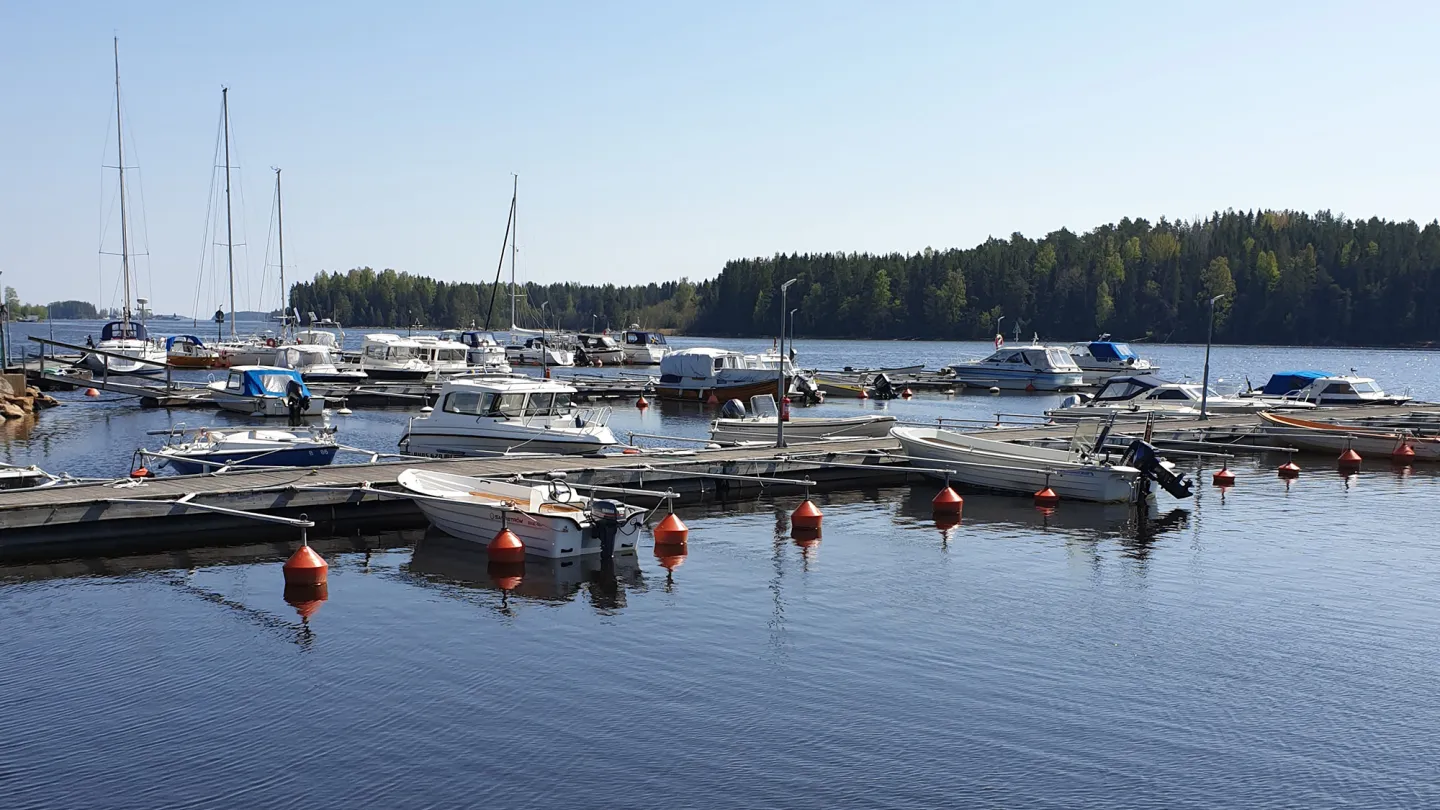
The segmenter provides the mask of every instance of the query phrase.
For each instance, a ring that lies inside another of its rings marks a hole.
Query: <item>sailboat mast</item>
[[[222,116],[224,135],[226,215],[227,219],[227,255],[229,283],[230,321],[230,333],[233,340],[235,336],[235,319],[236,319],[233,264],[233,227],[231,207],[230,145],[229,140],[230,130],[228,118],[228,88],[222,87]]]
[[[279,272],[281,299],[282,332],[287,333],[290,326],[287,313],[288,301],[288,291],[285,285],[284,270],[283,239],[283,210],[281,184],[281,168],[275,168],[276,182],[276,204],[279,260]]]
[[[518,324],[516,316],[517,299],[516,282],[516,255],[518,251],[518,213],[517,209],[518,195],[518,175],[512,175],[513,180],[512,189],[511,224],[512,235],[511,240],[511,309],[512,313],[511,324],[513,338],[513,330]]]
[[[125,163],[123,155],[123,131],[121,113],[120,77],[118,59],[118,37],[114,37],[115,82],[116,92],[117,143],[117,165],[119,184],[122,254],[122,264],[124,284],[124,294],[122,312],[122,320],[127,328],[124,332],[129,333],[130,313],[130,294],[131,290],[125,181]]]

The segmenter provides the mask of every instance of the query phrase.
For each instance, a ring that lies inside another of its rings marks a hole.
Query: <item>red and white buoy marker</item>
[[[649,407],[649,403],[648,402],[643,395],[637,399],[636,404],[637,409],[645,409]]]
[[[1213,485],[1221,487],[1230,487],[1234,485],[1236,480],[1234,473],[1228,470],[1228,461],[1224,467],[1223,465],[1221,470],[1214,473],[1212,480]]]
[[[865,400],[870,398],[868,393],[865,388],[861,388],[859,392],[859,399]]]
[[[908,387],[903,390],[901,395],[903,399],[907,399],[912,398],[913,394],[912,390]]]
[[[1035,505],[1042,507],[1053,507],[1057,505],[1060,499],[1057,493],[1047,485],[1033,495]]]
[[[1277,472],[1280,478],[1289,479],[1298,478],[1302,469],[1291,460],[1282,464],[1277,468]]]

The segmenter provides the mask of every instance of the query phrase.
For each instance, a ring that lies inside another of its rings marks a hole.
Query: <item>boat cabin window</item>
[[[508,417],[520,417],[524,411],[525,393],[507,393],[500,395],[493,400],[488,411],[488,415]]]
[[[1073,360],[1068,352],[1062,348],[1051,347],[1044,350],[1045,357],[1051,367],[1060,368],[1070,368],[1073,364]]]
[[[466,358],[466,353],[464,349],[440,349],[435,352],[438,362],[464,362]]]
[[[553,393],[531,393],[526,402],[524,409],[524,415],[528,417],[533,416],[546,416],[550,415],[554,397]]]
[[[447,394],[443,408],[444,412],[476,416],[484,414],[491,410],[495,395],[476,392],[455,391]]]
[[[365,347],[364,355],[367,357],[378,360],[383,360],[386,356],[386,352],[387,346],[373,344]]]
[[[1351,384],[1355,393],[1379,393],[1380,389],[1376,383],[1367,381],[1358,381]]]
[[[574,406],[572,399],[572,395],[568,392],[560,392],[555,394],[554,405],[554,413],[558,415],[564,414],[570,412]]]
[[[1126,381],[1110,381],[1096,394],[1095,400],[1100,401],[1108,401],[1127,400],[1150,388],[1128,380]]]
[[[1017,352],[1011,354],[1009,357],[1005,358],[1004,362],[1009,363],[1028,363],[1028,362],[1022,353]]]
[[[667,345],[664,335],[659,333],[653,333],[648,336],[650,345]]]
[[[627,332],[624,335],[625,344],[635,346],[646,344],[646,336],[642,333]]]
[[[1342,382],[1329,384],[1322,393],[1325,394],[1337,394],[1348,395],[1356,393],[1355,389],[1348,383]]]
[[[1168,389],[1163,391],[1158,392],[1153,398],[1159,400],[1180,400],[1189,401],[1190,398],[1185,391],[1178,389]]]
[[[413,348],[408,346],[392,346],[388,347],[385,356],[392,360],[403,362],[418,356]]]

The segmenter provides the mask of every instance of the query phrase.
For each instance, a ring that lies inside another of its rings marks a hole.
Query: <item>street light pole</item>
[[[1214,318],[1215,303],[1224,298],[1224,295],[1216,295],[1209,300],[1209,322],[1202,383],[1202,400],[1200,416],[1202,420],[1208,419],[1207,411],[1208,391],[1211,345],[1213,340]]]
[[[788,288],[799,280],[791,279],[782,284],[780,290],[782,298],[780,310],[781,320],[777,391],[776,405],[781,409],[777,415],[777,448],[785,448],[784,433],[784,414],[783,407],[786,394],[785,359],[786,307],[786,299]]]
[[[798,309],[798,307],[789,310],[790,347],[789,353],[793,355],[795,351],[793,347],[794,341],[794,316]]]

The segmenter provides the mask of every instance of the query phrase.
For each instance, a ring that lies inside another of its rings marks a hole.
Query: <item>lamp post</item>
[[[1224,299],[1224,295],[1216,295],[1209,300],[1209,324],[1207,332],[1207,339],[1202,382],[1202,399],[1200,416],[1202,420],[1208,419],[1207,411],[1208,391],[1208,382],[1210,363],[1211,344],[1213,340],[1215,302]]]
[[[798,307],[789,310],[790,347],[790,355],[794,355],[795,351],[793,347],[794,341],[794,316],[798,309]]]
[[[784,399],[786,395],[785,356],[786,312],[786,299],[788,288],[799,280],[792,278],[781,285],[780,290],[782,298],[780,311],[781,315],[781,325],[780,336],[777,393],[777,406],[781,409],[777,417],[777,448],[785,448],[784,433]]]
[[[592,327],[591,332],[595,334],[595,326],[598,315],[596,314],[592,314]]]
[[[542,302],[540,323],[541,329],[541,341],[540,350],[542,361],[542,367],[543,377],[547,379],[551,376],[548,369],[548,341],[546,337],[545,322],[546,311],[548,306],[548,301]]]

